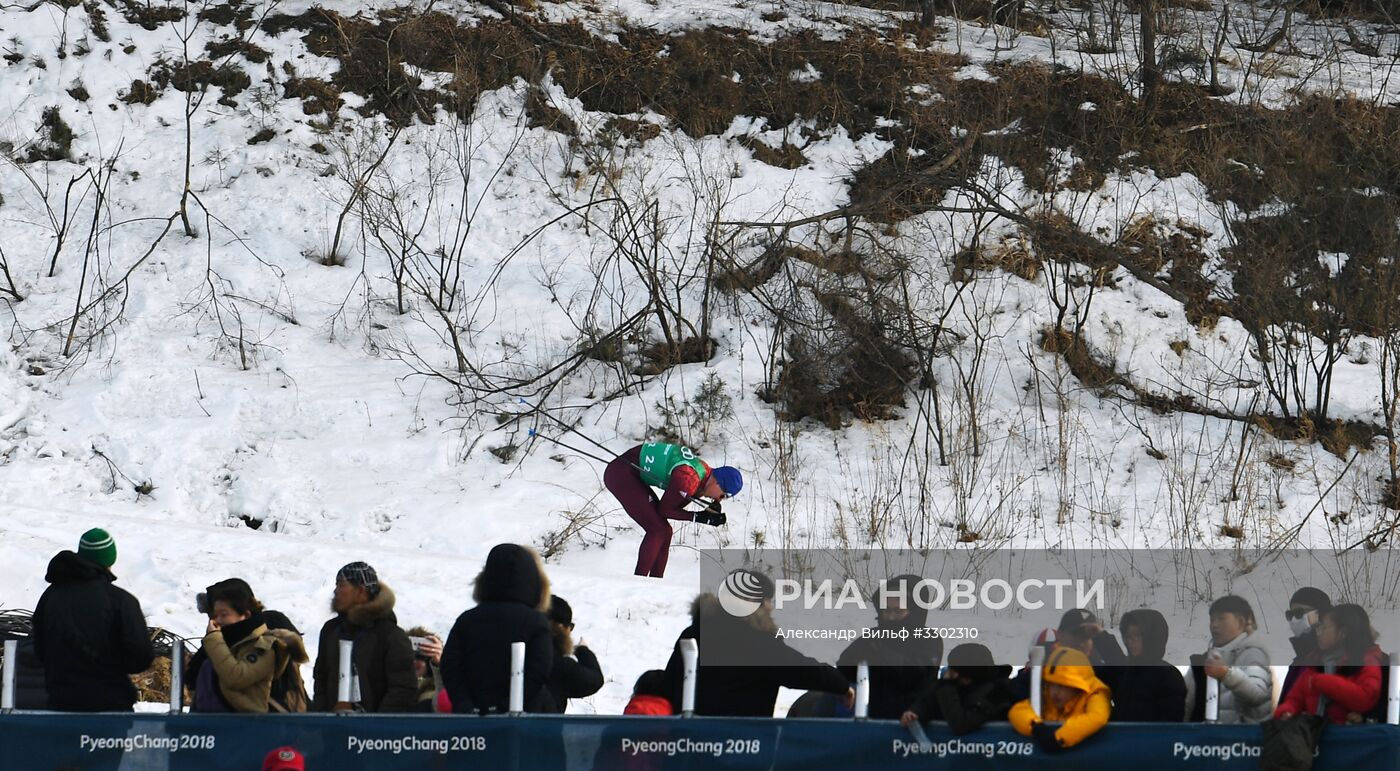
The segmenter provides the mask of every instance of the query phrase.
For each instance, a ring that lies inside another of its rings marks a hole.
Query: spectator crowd
[[[1271,665],[1251,603],[1236,595],[1221,596],[1209,605],[1209,634],[1186,674],[1166,661],[1169,625],[1160,612],[1141,608],[1122,614],[1116,636],[1088,609],[1071,609],[1032,642],[1044,651],[1039,705],[1032,704],[1032,666],[1014,675],[983,644],[963,643],[945,653],[938,638],[897,632],[925,628],[928,612],[909,600],[919,576],[896,576],[887,581],[874,624],[886,633],[854,640],[833,666],[793,650],[775,631],[773,582],[756,572],[762,600],[756,612],[742,618],[719,611],[716,595],[701,593],[666,665],[640,676],[624,715],[666,715],[679,713],[684,668],[681,641],[715,633],[763,666],[740,666],[700,645],[694,707],[696,715],[773,717],[780,687],[804,690],[788,716],[836,716],[852,714],[856,665],[870,663],[869,717],[912,724],[942,720],[955,734],[967,734],[990,722],[1006,721],[1046,751],[1060,752],[1086,741],[1109,722],[1200,722],[1206,718],[1206,691],[1218,693],[1218,723],[1259,723],[1319,714],[1327,725],[1383,721],[1388,666],[1366,610],[1308,586],[1294,592],[1285,615],[1295,656],[1277,690]],[[605,683],[598,657],[576,636],[572,607],[553,592],[539,556],[528,547],[502,543],[492,548],[474,582],[474,606],[459,615],[445,639],[422,627],[404,631],[395,613],[395,593],[370,564],[354,561],[337,571],[329,618],[321,627],[309,690],[298,666],[310,661],[300,631],[284,614],[266,607],[245,579],[231,578],[209,586],[196,603],[208,620],[199,650],[180,662],[190,710],[201,712],[444,712],[482,714],[505,712],[509,708],[511,644],[525,643],[524,703],[527,713],[564,713],[570,700],[591,696]],[[150,669],[155,655],[138,599],[115,585],[116,542],[108,532],[96,528],[82,535],[75,551],[61,551],[49,562],[46,588],[34,612],[32,634],[50,709],[75,712],[131,711],[138,697],[130,675]],[[344,700],[339,688],[341,641],[351,642],[352,697]]]

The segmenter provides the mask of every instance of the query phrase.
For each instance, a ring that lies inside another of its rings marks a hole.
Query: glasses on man
[[[1289,608],[1284,614],[1287,620],[1299,619],[1314,611],[1312,608],[1301,608],[1295,609]]]

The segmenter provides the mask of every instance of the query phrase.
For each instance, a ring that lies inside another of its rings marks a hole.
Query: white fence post
[[[869,696],[869,667],[867,662],[860,662],[857,667],[857,672],[855,692],[854,716],[856,720],[864,720],[868,718]]]
[[[698,644],[693,638],[686,638],[679,641],[684,667],[683,671],[684,675],[682,695],[682,717],[690,717],[694,715],[698,657]]]
[[[171,647],[170,660],[171,664],[169,710],[171,714],[180,714],[183,710],[183,684],[184,646],[182,640],[174,640]]]
[[[511,647],[511,659],[509,701],[509,714],[514,715],[520,715],[524,713],[524,669],[526,646],[525,642],[512,642]]]
[[[353,640],[339,640],[337,695],[337,702],[344,703],[354,703],[352,682],[353,678],[352,670],[353,664]]]
[[[1030,675],[1030,703],[1034,713],[1038,717],[1043,716],[1043,685],[1042,680],[1043,668],[1046,652],[1042,646],[1036,645],[1030,651],[1029,657]]]
[[[1220,685],[1219,681],[1215,678],[1207,676],[1205,680],[1205,685],[1206,691],[1205,695],[1204,718],[1206,723],[1217,723],[1219,718],[1219,697]]]
[[[1400,725],[1400,652],[1390,654],[1390,661],[1387,703],[1387,723],[1394,725]]]
[[[0,710],[7,713],[13,711],[15,707],[15,696],[17,669],[17,652],[18,640],[5,640],[3,646],[4,659],[3,664],[3,686],[0,690]]]

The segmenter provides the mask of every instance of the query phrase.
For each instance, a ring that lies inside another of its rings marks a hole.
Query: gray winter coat
[[[1269,719],[1273,712],[1272,675],[1267,652],[1253,638],[1251,634],[1245,633],[1224,646],[1214,647],[1207,651],[1207,659],[1214,651],[1230,670],[1220,682],[1218,721],[1223,724],[1259,723]],[[1187,705],[1194,704],[1196,683],[1194,678],[1188,678]]]

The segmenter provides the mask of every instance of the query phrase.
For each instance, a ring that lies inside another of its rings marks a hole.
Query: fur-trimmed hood
[[[550,605],[551,590],[549,581],[540,558],[534,550],[517,544],[498,544],[489,552],[485,565],[475,580],[473,598],[477,603],[490,602],[512,602],[526,605],[546,614]]]
[[[360,627],[369,627],[379,620],[385,618],[396,622],[394,611],[396,597],[388,585],[381,582],[379,594],[365,603],[351,608],[340,614],[352,625]]]
[[[723,608],[717,596],[712,593],[704,593],[697,596],[692,603],[691,610],[692,623],[698,626],[702,623],[702,619],[717,622],[721,625],[730,624],[746,626],[770,636],[778,630],[767,606],[762,605],[754,613],[742,618],[736,618]]]
[[[266,633],[274,637],[285,646],[290,655],[290,660],[293,664],[300,665],[310,661],[302,636],[293,631],[282,629],[269,629]]]

